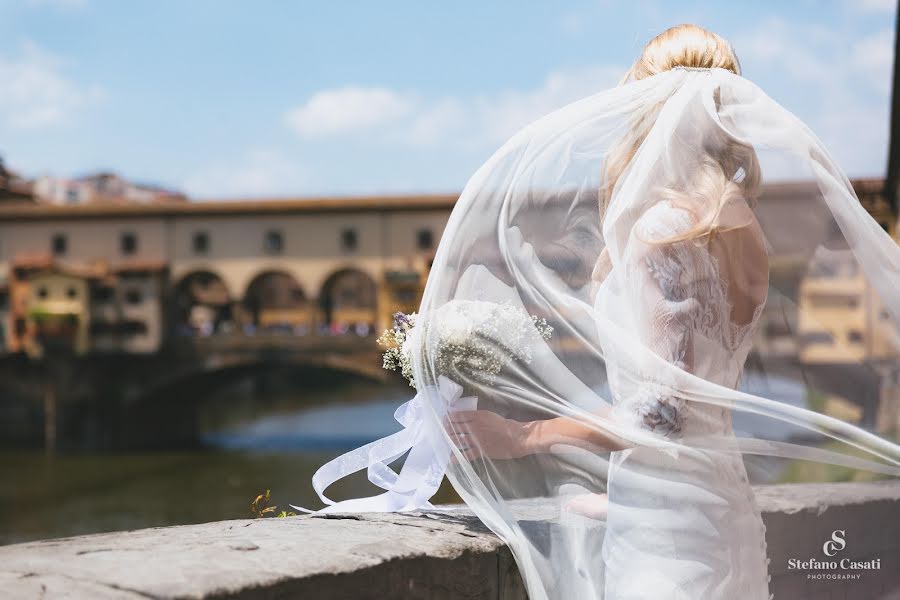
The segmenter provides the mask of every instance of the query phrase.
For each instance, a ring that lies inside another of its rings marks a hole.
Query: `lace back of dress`
[[[624,263],[623,278],[634,300],[633,326],[649,350],[680,369],[714,382],[734,388],[738,382],[765,299],[749,299],[744,285],[734,287],[732,268],[723,273],[723,265],[714,250],[734,245],[738,235],[746,233],[729,230],[683,239],[677,238],[695,227],[698,220],[690,211],[668,200],[662,200],[647,210],[635,225],[633,240],[629,245]],[[730,421],[720,407],[698,405],[666,392],[664,380],[661,386],[649,384],[627,391],[620,388],[617,400],[629,406],[641,426],[666,435],[720,431],[730,428]],[[752,315],[747,323],[734,323],[733,318],[734,303],[729,296],[730,288],[745,301],[754,303]],[[640,377],[654,378],[653,373],[644,373]]]

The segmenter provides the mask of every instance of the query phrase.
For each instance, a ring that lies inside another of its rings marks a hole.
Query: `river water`
[[[288,502],[314,509],[322,506],[311,487],[310,478],[317,467],[342,452],[400,429],[392,415],[396,407],[415,393],[402,381],[380,384],[355,380],[330,379],[325,384],[308,387],[291,383],[251,380],[209,394],[201,411],[204,449],[196,451],[149,453],[67,454],[49,457],[40,451],[0,451],[0,544],[81,534],[249,517],[249,505],[256,495],[271,489],[273,504],[286,509]],[[379,492],[367,482],[364,471],[331,487],[328,494],[336,499]],[[803,405],[803,387],[785,380],[778,395],[794,404]],[[435,502],[457,502],[458,498],[446,482],[436,497]],[[769,468],[770,477],[778,475]]]
[[[309,482],[317,466],[347,450],[400,429],[392,414],[398,405],[412,397],[414,391],[402,382],[382,384],[352,380],[341,383],[330,382],[326,390],[319,385],[308,391],[275,389],[250,383],[210,395],[203,412],[205,449],[194,451],[152,453],[64,454],[48,457],[41,451],[0,451],[0,544],[72,535],[248,517],[253,497],[270,489],[272,504],[289,510],[288,503],[314,508],[322,507]],[[331,487],[329,492],[335,499],[378,492],[361,473]],[[437,498],[441,503],[458,501],[451,487],[443,486]]]

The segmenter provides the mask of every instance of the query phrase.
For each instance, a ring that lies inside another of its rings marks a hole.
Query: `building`
[[[34,327],[21,303],[35,270],[50,263],[90,270],[85,318],[90,324],[91,350],[98,352],[155,352],[168,336],[285,334],[370,335],[390,326],[394,310],[416,311],[439,241],[457,197],[442,196],[339,198],[188,203],[0,204],[0,265],[9,264],[12,275],[7,282],[9,336],[5,344],[11,352],[26,348]],[[890,322],[864,277],[841,267],[841,252],[811,254],[821,242],[839,244],[841,239],[829,212],[821,205],[817,187],[810,182],[767,185],[755,211],[770,233],[770,299],[758,330],[757,349],[769,356],[799,357],[808,362],[875,360],[896,353],[897,324]],[[887,230],[896,232],[889,212],[878,212],[877,181],[855,182]],[[791,226],[799,218],[812,225],[816,240],[799,240]],[[580,243],[567,237],[555,245]],[[590,269],[572,275],[588,279]],[[567,210],[563,197],[557,209]]]
[[[149,354],[160,350],[164,337],[164,299],[167,277],[167,267],[159,263],[125,263],[111,269],[104,261],[81,262],[56,260],[47,254],[17,256],[11,263],[0,305],[5,350],[39,356],[49,347],[78,354],[93,353],[118,353]]]
[[[65,178],[50,176],[39,176],[33,183],[33,193],[38,201],[59,205],[73,205],[95,203],[137,203],[144,204],[158,202],[186,202],[186,197],[179,192],[158,186],[131,182],[114,173],[106,172],[97,173],[75,178]]]
[[[5,338],[6,350],[13,353],[24,353],[35,354],[37,346],[35,322],[28,317],[32,300],[31,291],[31,276],[51,267],[52,259],[47,255],[38,253],[29,255],[19,255],[13,260],[0,263],[6,270],[7,310],[5,314],[5,324],[6,334]]]
[[[0,280],[0,355],[7,353],[9,350],[8,338],[10,337],[12,324],[10,305],[9,282],[5,272]]]
[[[5,164],[1,156],[0,159],[0,202],[33,202],[32,185],[23,179],[14,172],[6,168]]]
[[[805,363],[844,363],[884,359],[894,356],[897,351],[889,323],[890,317],[870,284],[858,267],[849,250],[824,252],[815,258],[801,284],[801,309],[799,313],[799,327],[801,346],[800,358]]]
[[[89,293],[92,277],[89,273],[67,268],[54,264],[30,274],[28,278],[29,292],[27,318],[34,326],[34,335],[37,345],[29,349],[34,354],[43,354],[49,351],[59,351],[85,355],[90,349],[90,330]]]
[[[101,276],[91,279],[89,304],[91,317],[91,351],[97,353],[113,353],[150,354],[160,350],[164,336],[164,299],[167,281],[167,266],[159,261],[123,263],[113,268],[104,268]]]
[[[812,182],[771,184],[765,187],[756,210],[757,217],[765,224],[770,246],[770,295],[757,332],[756,348],[770,356],[797,357],[802,363],[814,364],[882,360],[900,351],[898,324],[891,321],[870,284],[859,270],[831,213],[822,203],[817,185]],[[861,202],[889,234],[897,237],[896,221],[879,192],[883,186],[882,180],[859,180],[852,182]],[[801,219],[807,231],[816,232],[813,239],[798,238],[792,224]]]
[[[64,265],[105,266],[90,285],[89,312],[94,351],[148,351],[168,335],[276,332],[369,335],[390,325],[392,312],[399,306],[412,310],[417,307],[437,243],[456,198],[452,196],[322,199],[279,201],[179,203],[139,205],[130,203],[16,206],[0,209],[0,263],[16,264],[23,273],[31,256]],[[154,273],[133,271],[136,264],[153,265]],[[25,331],[9,348],[21,348],[29,334]],[[132,342],[122,345],[124,330],[131,332]],[[134,320],[138,319],[148,327],[143,334]],[[134,341],[145,335],[158,341]],[[18,287],[30,284],[26,276]]]

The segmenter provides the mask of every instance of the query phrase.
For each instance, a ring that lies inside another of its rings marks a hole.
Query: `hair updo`
[[[760,172],[757,156],[753,148],[724,135],[706,141],[705,147],[697,149],[696,168],[687,186],[665,187],[657,190],[661,199],[666,198],[700,210],[697,226],[677,239],[687,239],[712,235],[720,229],[718,222],[720,212],[731,201],[740,198],[750,201],[758,195]],[[678,67],[701,69],[721,68],[740,76],[741,71],[738,59],[730,43],[718,35],[693,24],[683,24],[668,29],[648,42],[637,60],[621,80],[623,84],[653,76]],[[626,170],[655,123],[662,106],[662,102],[634,116],[623,136],[610,148],[605,157],[599,196],[601,219],[605,216],[615,185]]]
[[[720,36],[694,24],[682,24],[670,28],[650,40],[644,47],[641,55],[624,77],[623,82],[638,80],[667,71],[676,67],[701,68],[723,68],[740,76],[741,71],[738,59],[730,43]]]

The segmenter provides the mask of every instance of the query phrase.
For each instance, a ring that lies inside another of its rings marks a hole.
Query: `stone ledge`
[[[510,551],[468,511],[462,508],[445,507],[429,513],[303,516],[284,519],[241,520],[66,538],[0,547],[0,589],[4,598],[229,598],[250,599],[289,598],[406,598],[515,600],[526,598]],[[760,486],[754,489],[766,523],[773,591],[776,599],[876,600],[900,597],[900,480],[891,482]],[[787,570],[787,559],[817,557],[834,528],[848,531],[846,557],[881,557],[883,570],[856,582],[809,582],[803,573]]]

